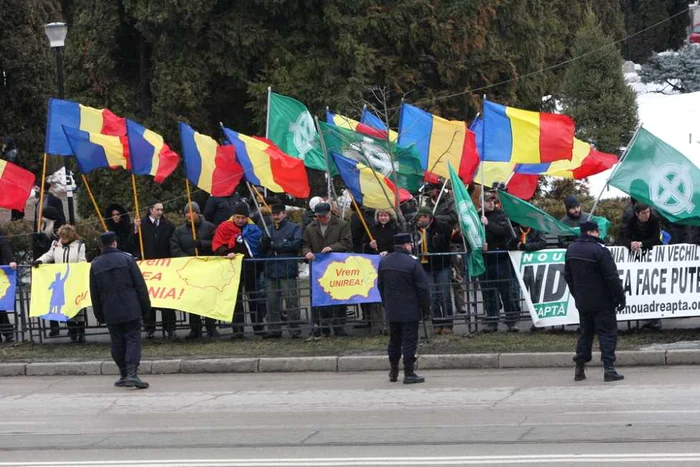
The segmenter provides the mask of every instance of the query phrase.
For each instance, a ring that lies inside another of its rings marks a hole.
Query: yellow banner
[[[233,259],[214,257],[192,257],[137,261],[146,282],[152,306],[156,308],[175,309],[228,322],[232,321],[242,269],[242,256],[238,255]],[[30,317],[40,317],[64,321],[76,315],[79,310],[91,305],[91,299],[89,291],[89,263],[75,263],[71,264],[46,264],[32,270]]]

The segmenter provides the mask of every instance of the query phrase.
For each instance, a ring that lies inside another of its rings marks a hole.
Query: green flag
[[[399,187],[411,192],[417,192],[423,180],[424,172],[419,154],[413,146],[409,148],[401,147],[392,142],[374,138],[358,132],[323,122],[319,123],[327,150],[370,167],[376,172],[393,180],[394,166],[396,170],[396,181]],[[392,151],[394,160],[392,165]]]
[[[307,167],[318,170],[327,171],[326,159],[321,149],[319,138],[313,118],[305,105],[294,99],[272,92],[269,99],[268,138],[280,147],[282,151],[293,157],[302,159]]]
[[[454,195],[456,209],[459,216],[459,220],[462,233],[469,244],[471,251],[468,257],[468,271],[470,277],[474,277],[479,276],[485,272],[485,266],[482,248],[485,241],[485,230],[481,221],[481,217],[473,204],[465,186],[449,162],[448,167]]]
[[[696,166],[681,153],[643,128],[641,128],[623,160],[619,163],[608,183],[638,200],[656,208],[668,221],[697,226],[700,225],[700,169]]]
[[[504,212],[509,219],[523,226],[531,228],[546,233],[559,236],[580,236],[580,228],[568,226],[535,206],[523,200],[499,190],[499,199]],[[593,216],[589,219],[595,222],[599,225],[600,238],[606,238],[610,223],[606,218],[598,216]]]

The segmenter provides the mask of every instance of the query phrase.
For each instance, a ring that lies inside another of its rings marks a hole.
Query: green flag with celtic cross
[[[700,169],[681,153],[645,129],[641,128],[624,158],[620,163],[610,179],[609,184],[623,191],[632,197],[653,207],[669,221],[689,225],[700,226]]]
[[[462,233],[464,237],[469,244],[470,250],[468,257],[468,268],[469,276],[473,278],[479,276],[485,272],[485,264],[482,250],[485,240],[485,229],[481,221],[481,217],[476,209],[464,184],[448,161],[448,166],[456,208]]]
[[[306,167],[327,172],[326,159],[322,151],[319,138],[313,117],[305,105],[295,99],[271,92],[269,100],[268,138],[276,144],[282,151],[291,156],[303,160]]]

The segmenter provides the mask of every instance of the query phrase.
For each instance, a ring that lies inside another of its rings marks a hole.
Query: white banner
[[[625,310],[617,314],[618,321],[700,316],[700,249],[697,245],[681,244],[655,247],[644,254],[639,253],[633,254],[625,247],[610,247],[627,297]],[[565,249],[555,249],[532,252],[509,252],[526,305],[534,324],[539,327],[572,324],[577,324],[579,320],[577,309],[564,279]]]

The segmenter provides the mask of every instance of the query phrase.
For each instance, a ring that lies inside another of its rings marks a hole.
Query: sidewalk
[[[141,374],[249,373],[264,372],[314,372],[318,371],[335,372],[388,371],[389,365],[386,355],[370,356],[328,356],[306,357],[244,358],[179,358],[142,361],[140,368]],[[573,352],[534,352],[526,353],[421,355],[418,362],[419,369],[497,369],[573,367]],[[72,361],[63,360],[50,362],[24,362],[0,363],[0,376],[118,375],[118,369],[112,360]],[[700,349],[680,349],[676,350],[630,350],[617,352],[617,366],[648,366],[700,364]],[[600,366],[600,355],[595,353],[590,366]]]

